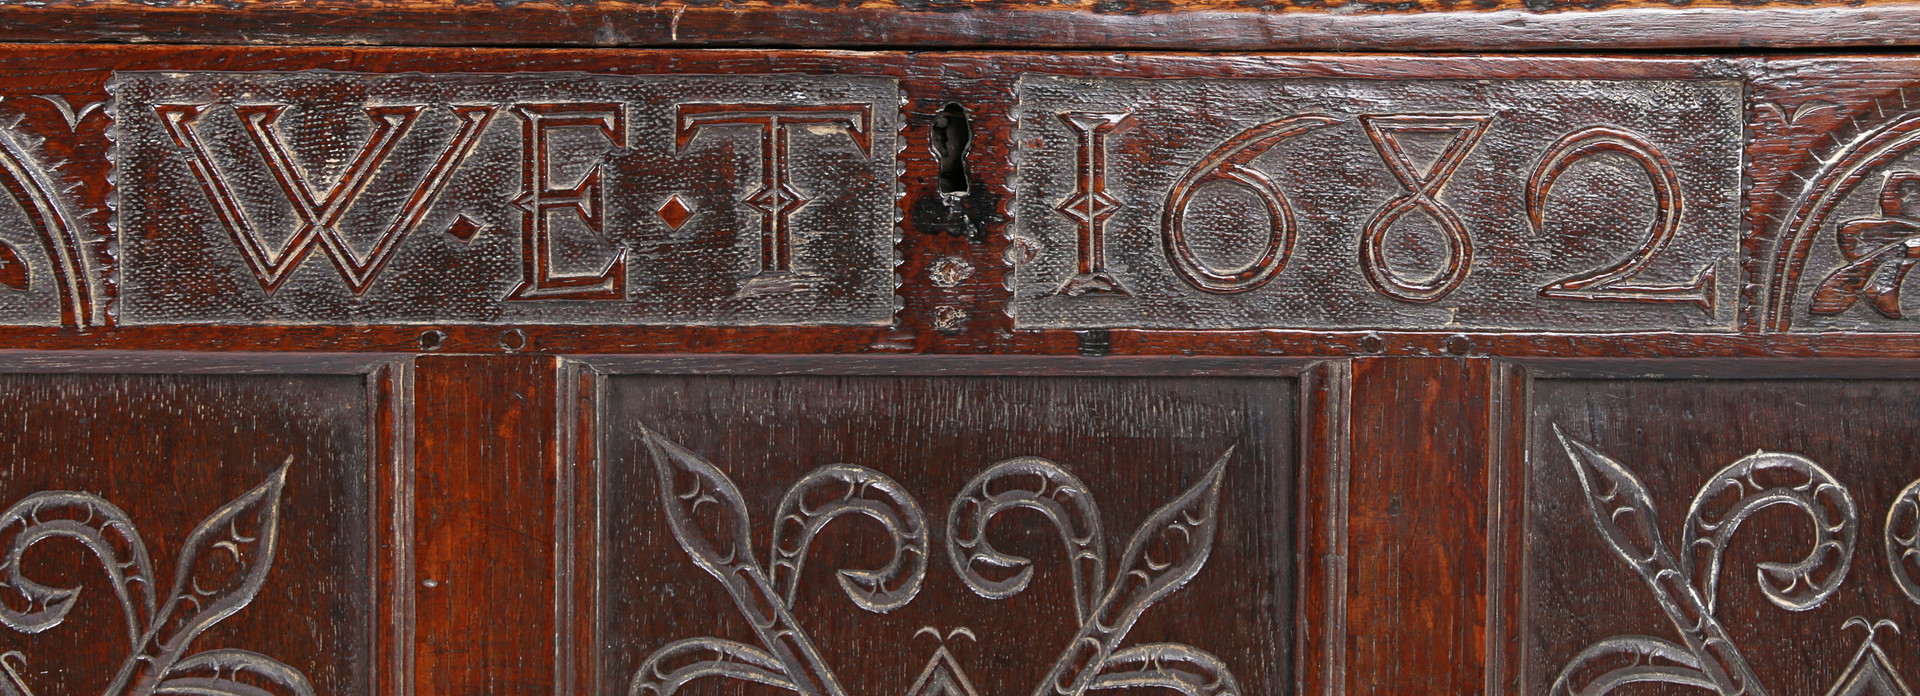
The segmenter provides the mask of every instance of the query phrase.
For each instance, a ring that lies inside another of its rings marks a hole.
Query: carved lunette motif
[[[899,85],[891,78],[851,76],[615,76],[551,73],[496,75],[122,72],[113,83],[124,280],[120,300],[122,323],[383,322],[477,322],[874,325],[892,320],[899,114]],[[177,274],[188,267],[205,268],[205,276],[184,292]]]
[[[1695,496],[1683,526],[1678,553],[1667,546],[1650,492],[1627,467],[1587,444],[1566,436],[1555,426],[1555,433],[1576,473],[1591,520],[1612,552],[1641,578],[1682,639],[1681,644],[1647,635],[1617,635],[1592,643],[1564,666],[1552,686],[1553,695],[1599,696],[1634,683],[1656,682],[1691,686],[1729,696],[1767,694],[1767,690],[1717,614],[1717,591],[1724,553],[1742,523],[1764,508],[1787,506],[1807,515],[1813,539],[1805,557],[1793,562],[1758,562],[1754,577],[1764,598],[1782,610],[1802,612],[1822,605],[1840,589],[1850,570],[1861,523],[1857,505],[1844,485],[1811,459],[1795,454],[1761,451],[1736,461],[1714,474]],[[1896,586],[1907,599],[1920,604],[1920,592],[1911,575],[1920,556],[1920,480],[1902,490],[1889,507],[1883,544]],[[1861,626],[1868,634],[1830,694],[1870,693],[1860,687],[1870,681],[1880,694],[1912,694],[1874,639],[1879,629],[1893,624],[1856,617],[1844,627]]]
[[[54,167],[36,154],[34,146],[45,138],[28,130],[16,120],[0,121],[0,186],[18,206],[29,228],[36,234],[58,298],[59,312],[57,319],[63,325],[83,329],[108,323],[99,270],[95,268],[86,241],[89,235],[71,201],[71,186],[60,179]],[[0,243],[0,285],[22,293],[36,291],[32,270],[13,246]],[[71,129],[101,104],[95,102],[77,110],[60,95],[38,95],[43,102],[58,109]]]
[[[6,546],[0,561],[0,591],[11,596],[0,604],[0,623],[17,632],[40,633],[61,625],[80,598],[80,588],[51,587],[27,578],[20,563],[29,550],[43,543],[66,541],[79,544],[98,560],[122,610],[129,649],[102,696],[273,696],[258,684],[263,681],[284,690],[277,696],[315,696],[313,686],[300,671],[267,656],[240,649],[219,649],[188,654],[193,640],[210,627],[246,607],[258,595],[271,568],[278,536],[281,495],[291,459],[258,486],[223,506],[196,525],[182,544],[172,586],[162,600],[156,601],[157,578],[144,541],[126,512],[100,497],[83,492],[49,491],[31,494],[0,513],[0,542]],[[29,658],[18,651],[0,655],[0,695],[34,696],[20,669]]]
[[[681,639],[653,651],[631,678],[629,696],[670,696],[694,678],[723,677],[766,684],[808,696],[846,696],[843,688],[810,636],[790,613],[809,542],[831,519],[858,513],[882,523],[894,552],[884,568],[837,572],[843,592],[861,609],[883,613],[910,603],[924,581],[931,538],[920,506],[896,481],[865,467],[841,463],[811,471],[789,489],[776,513],[771,565],[763,567],[754,560],[746,501],[732,481],[710,462],[652,431],[641,428],[659,481],[662,506],[675,539],[695,563],[721,582],[760,640],[760,647],[714,637]],[[1242,692],[1226,665],[1213,655],[1184,644],[1160,643],[1119,647],[1144,610],[1190,581],[1206,563],[1217,526],[1217,506],[1229,450],[1201,481],[1149,516],[1127,543],[1112,584],[1108,586],[1099,515],[1087,487],[1056,463],[1033,457],[1016,458],[990,467],[965,486],[950,508],[946,536],[947,556],[969,588],[989,599],[1004,599],[1023,591],[1031,575],[1031,561],[994,550],[983,537],[990,518],[1008,509],[1027,508],[1044,513],[1058,529],[1071,557],[1079,629],[1035,690],[1034,696],[1076,696],[1090,690],[1152,686],[1173,689],[1187,696],[1238,696]],[[944,647],[921,680],[923,688],[935,668],[954,683],[968,683]]]

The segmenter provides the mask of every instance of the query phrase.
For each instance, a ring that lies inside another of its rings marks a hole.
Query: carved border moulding
[[[389,323],[511,322],[564,324],[885,325],[893,313],[900,88],[893,78],[846,76],[595,76],[567,73],[451,75],[315,73],[120,72],[112,82],[123,279],[119,316],[124,324]]]
[[[1737,253],[1741,224],[1742,88],[1736,80],[1367,80],[1137,79],[1024,74],[1018,80],[1014,245],[1028,251],[1013,257],[1011,314],[1020,328],[1355,329],[1612,332],[1657,330],[1730,331],[1736,327]]]
[[[81,587],[63,588],[40,584],[22,574],[22,559],[39,543],[52,540],[77,542],[93,555],[106,575],[114,595],[121,609],[129,650],[106,686],[105,696],[315,696],[315,689],[302,672],[271,657],[246,650],[226,648],[188,654],[193,640],[212,626],[245,608],[261,591],[272,565],[278,536],[280,503],[290,460],[258,486],[220,508],[196,525],[181,544],[170,591],[156,602],[158,582],[145,542],[127,514],[110,502],[92,494],[68,491],[45,491],[27,496],[0,514],[0,542],[6,545],[0,561],[0,590],[12,596],[0,610],[0,625],[24,633],[38,633],[60,627],[81,597]],[[32,656],[17,650],[0,655],[0,695],[34,696],[24,674]],[[98,627],[104,639],[116,632],[110,627]]]
[[[1681,529],[1679,546],[1670,547],[1650,490],[1629,467],[1588,444],[1567,436],[1555,425],[1554,432],[1577,478],[1585,511],[1621,571],[1639,579],[1668,620],[1666,627],[1645,626],[1646,633],[1609,636],[1587,646],[1565,664],[1543,667],[1558,670],[1549,692],[1555,696],[1601,696],[1636,684],[1657,683],[1678,685],[1729,696],[1765,696],[1770,690],[1736,637],[1752,631],[1729,631],[1719,593],[1723,558],[1741,525],[1767,508],[1785,507],[1805,516],[1811,537],[1803,558],[1758,562],[1752,576],[1762,597],[1782,611],[1805,612],[1826,604],[1847,581],[1866,519],[1847,486],[1815,461],[1797,454],[1761,451],[1735,461],[1713,474],[1694,496]],[[1849,618],[1839,629],[1862,629],[1863,637],[1827,693],[1831,696],[1910,696],[1914,693],[1879,642],[1882,628],[1897,636],[1902,627],[1883,617]],[[1861,551],[1884,552],[1892,584],[1909,601],[1920,605],[1920,586],[1913,578],[1920,569],[1920,480],[1903,488],[1887,506],[1881,543]],[[1657,635],[1661,627],[1677,641]]]
[[[682,638],[660,646],[631,674],[628,696],[671,696],[692,680],[713,677],[759,683],[806,696],[846,696],[847,692],[804,626],[791,614],[811,541],[827,524],[846,515],[863,515],[883,526],[892,540],[890,561],[872,570],[839,569],[838,585],[856,606],[870,612],[891,612],[914,601],[934,560],[926,512],[905,488],[884,474],[859,465],[837,464],[810,471],[788,489],[774,516],[769,564],[756,562],[746,498],[728,476],[706,459],[642,427],[659,485],[661,509],[676,541],[694,563],[722,584],[761,642],[759,646],[713,637]],[[1110,581],[1101,515],[1088,487],[1059,464],[1037,457],[1018,457],[989,466],[965,485],[949,507],[944,534],[945,558],[971,591],[987,599],[1008,599],[1026,590],[1033,576],[1032,560],[996,550],[987,540],[988,523],[1003,512],[1022,508],[1037,512],[1053,523],[1066,547],[1078,627],[1034,689],[1033,696],[1079,696],[1089,691],[1157,687],[1192,696],[1242,696],[1238,682],[1222,659],[1192,646],[1178,643],[1124,644],[1128,632],[1152,605],[1182,588],[1202,570],[1213,550],[1221,489],[1233,453],[1230,448],[1199,481],[1153,512],[1129,538]],[[943,647],[936,650],[907,696],[978,696],[953,655]]]

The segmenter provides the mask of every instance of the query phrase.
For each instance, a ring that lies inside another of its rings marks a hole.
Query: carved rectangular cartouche
[[[900,89],[894,79],[850,76],[591,76],[571,73],[463,75],[311,73],[121,72],[113,82],[120,246],[125,265],[119,316],[126,324],[195,323],[475,322],[873,325],[892,320]],[[189,282],[180,271],[200,269]]]
[[[1733,272],[1740,225],[1742,107],[1739,82],[1698,80],[1351,80],[1135,79],[1024,75],[1018,83],[1013,317],[1022,328],[1377,328],[1429,330],[1732,330],[1735,320]]]

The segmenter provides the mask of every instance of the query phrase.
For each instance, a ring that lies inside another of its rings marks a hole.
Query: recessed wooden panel
[[[845,693],[968,696],[1173,686],[1204,694],[1285,693],[1292,689],[1294,389],[1291,379],[1175,378],[612,376],[599,388],[597,467],[580,471],[590,482],[591,576],[578,620],[591,625],[579,645],[593,672],[577,692],[606,696],[637,694]]]
[[[899,88],[893,78],[857,76],[608,77],[561,73],[506,75],[126,72],[113,79],[123,280],[120,317],[126,324],[288,322],[460,322],[758,324],[885,324],[891,319]]]
[[[1601,693],[1607,685],[1627,687],[1619,693],[1908,694],[1920,672],[1912,637],[1920,622],[1915,542],[1920,510],[1920,445],[1910,424],[1920,403],[1920,382],[1897,380],[1542,380],[1533,385],[1525,472],[1524,573],[1508,573],[1521,588],[1520,693]]]
[[[9,506],[1,516],[0,691],[15,696],[46,694],[248,693],[254,687],[283,696],[368,696],[398,688],[390,679],[392,601],[385,589],[395,546],[389,525],[391,407],[365,374],[0,374],[0,495]]]
[[[1147,80],[1028,74],[1018,84],[1016,244],[1029,256],[1014,274],[1015,325],[1027,328],[1406,328],[1446,326],[1466,330],[1731,330],[1736,312],[1731,287],[1715,280],[1731,271],[1739,220],[1741,105],[1737,81]]]

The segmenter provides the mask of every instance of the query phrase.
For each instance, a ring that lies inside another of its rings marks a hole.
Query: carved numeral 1
[[[1079,153],[1075,194],[1055,208],[1079,223],[1078,274],[1066,282],[1057,292],[1071,296],[1090,294],[1130,295],[1129,291],[1108,273],[1105,267],[1104,228],[1107,219],[1122,207],[1122,203],[1106,193],[1106,142],[1108,137],[1132,126],[1134,121],[1130,113],[1103,113],[1069,112],[1057,116],[1078,134]]]
[[[552,171],[550,135],[557,129],[585,127],[597,129],[613,148],[626,148],[625,106],[617,103],[559,103],[555,104],[519,104],[512,108],[523,124],[523,189],[513,203],[523,211],[522,242],[523,281],[506,298],[512,300],[563,299],[588,300],[616,300],[625,298],[627,250],[621,249],[599,272],[562,274],[553,268],[553,229],[550,215],[557,212],[571,213],[595,235],[604,235],[603,167],[597,163],[574,185],[557,187],[551,182]]]
[[[1600,126],[1572,133],[1553,144],[1529,178],[1527,192],[1528,216],[1536,232],[1544,229],[1545,201],[1555,182],[1579,160],[1606,152],[1627,156],[1645,169],[1651,183],[1656,215],[1648,238],[1632,255],[1608,267],[1555,281],[1539,290],[1541,297],[1590,301],[1692,303],[1711,313],[1714,307],[1714,264],[1709,264],[1688,283],[1663,285],[1635,284],[1626,281],[1646,268],[1671,242],[1679,226],[1684,207],[1677,173],[1659,149],[1638,135],[1626,130]]]
[[[1363,125],[1378,153],[1406,191],[1377,210],[1364,229],[1359,260],[1368,280],[1379,292],[1398,300],[1421,303],[1435,302],[1455,290],[1468,275],[1473,255],[1472,241],[1457,213],[1436,198],[1454,172],[1475,147],[1491,122],[1492,114],[1420,115],[1360,116]],[[1388,264],[1385,252],[1385,235],[1396,222],[1413,210],[1423,211],[1437,223],[1449,241],[1445,270],[1428,282],[1404,281]],[[1452,139],[1427,172],[1422,173],[1407,155],[1397,138],[1401,133],[1452,134]]]
[[[676,135],[677,149],[683,152],[704,128],[712,126],[755,126],[761,135],[761,186],[745,198],[745,202],[759,212],[762,224],[760,270],[758,276],[793,272],[793,239],[791,216],[810,201],[792,185],[790,134],[793,128],[825,125],[841,127],[865,157],[871,157],[872,106],[867,104],[840,104],[797,106],[754,104],[683,104],[678,107]]]
[[[1247,130],[1226,141],[1199,161],[1169,193],[1162,226],[1165,250],[1178,276],[1203,291],[1226,294],[1244,292],[1261,286],[1272,280],[1284,267],[1290,255],[1295,234],[1292,210],[1274,182],[1264,173],[1246,166],[1287,138],[1337,123],[1337,119],[1316,114],[1276,120]],[[1221,271],[1208,266],[1194,254],[1186,238],[1185,219],[1188,205],[1199,191],[1213,183],[1247,188],[1264,206],[1269,227],[1269,241],[1259,260],[1241,269]]]

